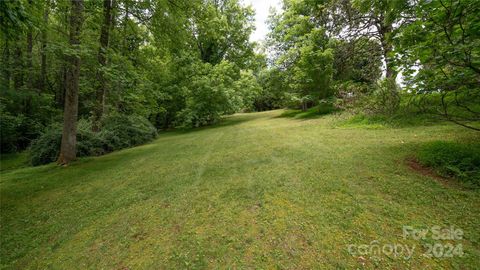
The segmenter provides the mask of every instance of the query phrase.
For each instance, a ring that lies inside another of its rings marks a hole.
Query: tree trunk
[[[382,46],[382,55],[384,59],[386,66],[386,78],[395,80],[397,75],[397,72],[394,67],[394,63],[391,60],[389,54],[392,52],[393,48],[391,43],[388,39],[388,35],[390,35],[392,31],[392,27],[390,26],[384,26],[384,25],[379,29],[381,48]]]
[[[59,108],[63,110],[65,105],[65,99],[67,84],[67,74],[68,66],[66,57],[64,57],[62,65],[61,65],[57,84],[58,86],[55,92],[56,102],[57,108]],[[60,13],[64,16],[62,25],[64,26],[64,30],[65,32],[69,32],[70,26],[68,22],[69,22],[69,7],[63,5]]]
[[[112,0],[111,9],[111,18],[110,31],[114,31],[113,30],[116,24],[116,20],[118,15],[118,2],[116,0]]]
[[[127,43],[127,28],[129,16],[129,4],[127,1],[124,3],[125,7],[125,15],[123,19],[123,34],[122,51],[122,55],[125,56],[127,55],[128,46]]]
[[[33,33],[32,26],[30,25],[28,26],[27,35],[27,41],[26,56],[26,60],[27,80],[27,87],[29,91],[33,89],[33,83],[34,79],[33,72],[32,55],[33,45],[33,39],[32,37]],[[31,8],[32,4],[32,0],[29,0],[28,2]]]
[[[55,91],[55,99],[56,107],[61,109],[63,110],[65,102],[66,85],[67,75],[66,77],[67,72],[67,68],[66,64],[63,64],[58,74],[58,86],[56,90]]]
[[[94,110],[93,125],[92,127],[94,131],[99,131],[100,127],[100,121],[103,115],[104,111],[105,103],[106,85],[105,70],[107,59],[106,54],[108,49],[109,43],[109,35],[112,18],[111,10],[112,8],[112,0],[103,0],[103,9],[104,21],[101,30],[100,41],[100,45],[98,55],[98,61],[100,65],[100,68],[97,72],[97,78],[98,86],[96,90],[96,104]]]
[[[16,40],[15,42],[14,59],[14,72],[13,81],[15,90],[18,91],[23,85],[23,67],[22,50],[20,46],[20,40]]]
[[[10,80],[11,76],[10,69],[11,68],[10,61],[10,50],[9,45],[8,38],[5,38],[5,46],[2,58],[2,69],[4,81],[3,83],[3,87],[5,87],[5,90],[9,90],[10,86]]]
[[[392,62],[389,57],[390,57],[389,54],[390,54],[392,50],[392,46],[388,44],[382,44],[383,57],[386,65],[386,78],[395,80],[397,75],[397,74],[396,70],[395,70]]]
[[[78,96],[79,86],[80,64],[80,57],[76,54],[67,56],[67,61],[69,65],[67,69],[66,92],[64,110],[64,120],[60,154],[57,163],[61,165],[65,165],[76,159],[76,128],[78,112]],[[69,41],[72,49],[78,52],[80,43],[80,35],[83,22],[83,0],[71,0],[70,23],[70,34]]]
[[[47,60],[46,53],[47,41],[48,37],[47,35],[47,31],[49,16],[49,1],[47,0],[45,4],[45,6],[43,18],[43,22],[44,24],[41,33],[41,52],[40,50],[41,58],[41,74],[40,78],[39,87],[40,91],[42,91],[46,92],[47,78]]]

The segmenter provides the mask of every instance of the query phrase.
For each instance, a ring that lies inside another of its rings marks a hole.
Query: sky
[[[256,29],[250,37],[250,41],[259,41],[264,40],[268,32],[268,27],[266,21],[268,17],[269,13],[270,7],[274,7],[277,10],[281,10],[281,0],[243,0],[242,2],[246,5],[250,5],[254,8],[255,12],[255,25]]]

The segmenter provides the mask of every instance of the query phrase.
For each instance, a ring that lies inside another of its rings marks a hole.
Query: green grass
[[[6,171],[14,169],[17,169],[29,166],[28,153],[27,151],[24,151],[20,153],[16,153],[2,154],[0,157],[0,171]]]
[[[374,129],[339,127],[331,124],[338,118],[328,115],[311,119],[280,117],[283,111],[233,115],[217,126],[190,131],[165,132],[152,143],[99,157],[83,159],[67,167],[59,167],[53,164],[7,171],[1,173],[1,235],[1,267],[8,269],[252,269],[373,269],[478,269],[480,257],[480,191],[445,185],[437,180],[417,173],[404,164],[404,159],[425,143],[436,140],[458,141],[479,139],[474,132],[452,124]],[[432,240],[402,239],[403,225],[421,228],[453,225],[463,230],[464,238],[451,243],[462,244],[465,255],[451,258],[429,258],[421,255]],[[375,240],[382,244],[393,243],[416,244],[414,256],[408,260],[391,256],[353,256],[346,251],[349,244],[368,244]]]
[[[369,115],[361,114],[349,115],[346,113],[342,116],[344,117],[343,121],[338,122],[337,124],[344,127],[357,127],[373,129],[384,128],[401,128],[417,126],[425,126],[445,124],[445,120],[437,116],[433,116],[424,114],[419,114],[404,112],[400,112],[391,116],[381,115]]]

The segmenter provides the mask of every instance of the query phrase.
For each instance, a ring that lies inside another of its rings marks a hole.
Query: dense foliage
[[[78,157],[87,156],[95,156],[104,154],[113,151],[145,143],[155,138],[157,134],[157,130],[147,119],[137,116],[113,115],[104,119],[102,124],[103,128],[100,132],[92,132],[92,122],[85,120],[79,120],[77,134],[77,144],[76,153]],[[49,163],[55,161],[59,154],[62,135],[62,127],[58,124],[54,124],[48,127],[37,139],[33,141],[30,149],[31,161],[32,165],[39,165]]]
[[[452,177],[456,177],[473,186],[480,187],[480,144],[463,144],[452,142],[435,141],[427,144],[422,147],[417,156],[420,162],[424,165],[432,167],[439,173],[444,176]]]
[[[53,161],[60,151],[58,143],[51,144],[45,155],[34,149],[43,141],[58,141],[63,110],[72,117],[64,119],[64,124],[80,119],[78,127],[74,124],[66,131],[77,129],[78,155],[94,154],[80,151],[86,137],[105,139],[108,133],[109,140],[100,152],[113,150],[136,144],[138,125],[151,129],[143,120],[128,122],[127,115],[140,119],[147,119],[158,129],[177,127],[194,127],[211,124],[219,120],[222,115],[253,109],[253,104],[261,90],[253,71],[259,63],[254,52],[254,44],[248,40],[253,28],[253,11],[236,0],[212,1],[170,1],[166,0],[150,1],[111,0],[97,1],[62,1],[50,0],[34,1],[23,0],[19,1],[0,1],[1,23],[2,78],[1,89],[1,152],[21,151],[40,135],[45,128],[51,126],[33,146],[34,160],[42,160],[39,156],[49,156],[44,160]],[[81,123],[90,122],[91,132]],[[78,96],[78,102],[70,98]],[[75,73],[78,66],[78,79]],[[128,130],[127,122],[132,124]]]
[[[480,129],[471,124],[480,120],[480,18],[480,6],[478,2],[473,0],[465,1],[423,1],[419,1],[410,15],[413,19],[401,29],[401,33],[396,40],[398,55],[407,79],[407,89],[421,97],[420,104],[427,104],[436,107],[430,113],[439,114],[456,123],[479,131]]]

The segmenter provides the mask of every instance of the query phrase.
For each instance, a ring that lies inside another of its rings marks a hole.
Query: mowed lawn
[[[233,115],[217,126],[185,132],[164,132],[152,143],[99,157],[83,159],[65,168],[54,165],[6,170],[1,173],[1,267],[7,269],[327,269],[479,269],[480,263],[480,192],[440,181],[412,170],[404,162],[422,143],[434,140],[475,140],[479,137],[472,131],[450,124],[397,128],[338,125],[338,118],[333,115],[307,119],[282,116],[282,110],[268,112]],[[464,255],[450,258],[430,258],[423,255],[432,239],[418,240],[402,238],[402,227],[426,228],[452,225],[463,230],[463,239],[448,243],[462,244]],[[348,245],[368,244],[376,240],[378,244],[402,244],[417,245],[413,257],[353,255],[348,252]]]

